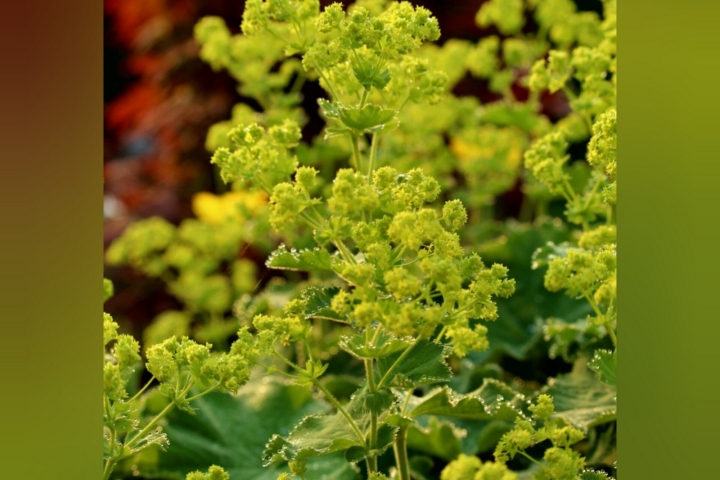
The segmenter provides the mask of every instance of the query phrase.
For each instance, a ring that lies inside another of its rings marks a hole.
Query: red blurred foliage
[[[232,9],[239,25],[241,5],[237,2],[195,2],[188,0],[106,0],[106,44],[118,49],[122,60],[115,71],[106,76],[106,83],[119,87],[120,93],[105,104],[105,191],[117,208],[107,214],[105,239],[106,244],[114,238],[132,221],[158,214],[175,223],[190,215],[189,200],[193,192],[212,188],[212,177],[208,162],[209,155],[203,148],[206,131],[210,125],[227,117],[231,106],[236,100],[233,83],[226,75],[216,74],[198,59],[198,46],[192,38],[193,25],[205,14],[219,14],[232,19]],[[123,83],[123,76],[132,80]]]

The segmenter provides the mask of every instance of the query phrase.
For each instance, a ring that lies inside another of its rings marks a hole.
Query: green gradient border
[[[620,134],[619,147],[621,183],[618,208],[620,264],[619,311],[622,317],[620,351],[618,453],[619,474],[622,479],[669,479],[718,478],[717,453],[720,418],[716,411],[719,404],[718,365],[720,330],[717,302],[720,298],[718,260],[720,244],[720,159],[718,113],[720,98],[717,79],[720,72],[719,38],[720,1],[686,1],[620,1],[619,18],[620,68],[619,87]]]
[[[102,476],[102,417],[100,356],[102,297],[102,216],[103,94],[102,77],[103,19],[102,2],[92,0],[54,0],[50,2],[33,0],[20,2],[3,2],[0,12],[0,214],[2,228],[0,255],[0,318],[2,322],[2,347],[0,351],[0,477],[4,480],[96,480]]]

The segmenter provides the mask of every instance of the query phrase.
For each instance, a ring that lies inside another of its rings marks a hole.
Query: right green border
[[[644,0],[620,2],[619,17],[619,161],[619,293],[618,310],[620,314],[618,463],[619,475],[623,480],[720,478],[717,459],[720,442],[719,387],[720,323],[718,305],[720,298],[720,119],[720,29],[720,3],[716,0],[692,1]]]

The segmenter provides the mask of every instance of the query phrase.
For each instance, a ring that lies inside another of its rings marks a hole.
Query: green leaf
[[[566,258],[568,250],[575,248],[570,246],[570,244],[566,242],[557,245],[553,242],[549,242],[536,250],[532,256],[532,268],[535,269],[547,266],[556,258]]]
[[[597,350],[589,365],[590,368],[598,373],[600,380],[609,385],[616,388],[616,377],[617,355],[617,351],[613,352],[606,350]]]
[[[329,415],[310,415],[303,418],[287,437],[276,434],[269,441],[263,454],[263,461],[265,466],[269,465],[278,460],[284,460],[288,461],[325,455],[346,450],[352,447],[361,447],[362,445],[345,417],[339,413]]]
[[[420,480],[430,480],[435,478],[431,472],[434,462],[430,457],[422,455],[414,456],[409,459],[409,465],[411,473],[411,477]]]
[[[278,249],[271,254],[266,263],[269,268],[286,270],[307,271],[331,271],[332,257],[328,251],[324,249],[317,248],[310,250],[294,250],[288,251],[285,245],[281,245]]]
[[[353,64],[353,70],[354,76],[363,87],[368,90],[372,87],[382,90],[389,82],[391,78],[389,70],[377,71],[374,67],[373,62],[361,60],[359,64]]]
[[[588,433],[587,438],[588,446],[585,454],[587,466],[612,465],[613,461],[616,456],[616,447],[617,443],[616,436],[616,421],[591,428]]]
[[[348,462],[356,463],[372,455],[379,456],[383,454],[394,442],[397,431],[396,427],[386,424],[382,424],[378,427],[377,436],[377,447],[371,450],[360,447],[352,447],[346,451],[345,458]]]
[[[374,392],[370,392],[365,385],[354,398],[354,402],[359,405],[363,412],[368,411],[379,415],[388,410],[397,400],[394,394],[387,387]]]
[[[615,388],[600,381],[583,365],[578,362],[571,373],[559,376],[549,381],[549,386],[543,389],[542,393],[552,395],[556,413],[552,416],[564,419],[573,426],[585,432],[591,427],[615,420],[617,412],[616,397],[617,393]]]
[[[386,109],[374,104],[369,103],[362,107],[349,107],[339,106],[338,111],[339,117],[343,124],[356,131],[363,131],[377,126],[386,124],[396,116],[397,110]]]
[[[342,128],[326,127],[325,132],[324,138],[325,140],[340,136],[347,135],[352,135],[353,130],[348,128]]]
[[[305,313],[305,318],[317,318],[347,323],[346,318],[333,311],[330,307],[332,299],[340,289],[336,287],[327,288],[323,288],[315,286],[311,286],[303,290],[300,297],[306,302]]]
[[[448,381],[452,376],[452,371],[444,360],[449,354],[449,349],[442,345],[426,340],[420,340],[389,374],[386,385],[396,386],[402,388],[413,388],[422,385]],[[406,351],[401,351],[385,357],[378,358],[378,367],[381,378],[385,376],[389,370]]]
[[[280,472],[289,471],[284,465],[277,464],[264,468],[262,464],[262,454],[267,440],[274,433],[288,431],[291,426],[305,415],[326,411],[330,408],[323,402],[315,400],[308,389],[283,383],[274,379],[261,378],[250,382],[239,391],[237,396],[218,393],[209,394],[194,401],[195,416],[175,410],[168,415],[168,423],[163,429],[171,443],[166,453],[152,457],[152,464],[144,465],[136,460],[138,468],[145,477],[178,480],[184,480],[187,473],[198,470],[204,471],[213,464],[222,466],[230,475],[230,479],[276,480]],[[312,460],[308,462],[308,478],[330,480],[358,480],[357,472],[348,465],[341,454]]]
[[[580,480],[615,480],[614,478],[601,471],[589,470],[584,470],[580,476]]]
[[[345,416],[339,412],[329,415],[308,415],[285,437],[275,434],[269,441],[263,455],[264,464],[268,465],[279,460],[292,460],[323,456],[337,452],[346,451],[345,456],[346,460],[352,462],[360,461],[373,453],[380,454],[394,441],[394,436],[397,429],[394,425],[382,424],[378,427],[378,439],[377,448],[371,451],[365,448]],[[370,394],[364,386],[352,398],[345,408],[362,433],[368,431],[371,419],[370,410],[382,407],[389,408],[396,398],[387,390]]]
[[[499,240],[485,243],[479,249],[479,253],[487,264],[501,263],[509,269],[511,277],[516,280],[516,291],[510,298],[497,298],[499,320],[485,324],[488,329],[487,335],[490,348],[484,352],[471,352],[469,356],[476,364],[495,359],[498,353],[507,354],[517,359],[546,357],[546,352],[537,347],[541,345],[543,319],[554,317],[573,321],[579,318],[584,318],[592,311],[586,301],[574,299],[561,292],[549,292],[544,285],[544,271],[533,269],[529,259],[536,250],[549,242],[562,243],[570,238],[570,232],[564,224],[550,221],[539,221],[532,225],[509,220],[505,225]],[[543,382],[545,378],[536,378]]]
[[[502,382],[492,379],[486,378],[480,388],[465,395],[455,393],[447,386],[437,389],[418,400],[411,403],[412,407],[408,415],[413,418],[422,415],[439,415],[457,418],[479,420],[513,420],[519,416],[524,417],[523,408],[527,406],[528,402],[524,396]]]
[[[339,113],[338,109],[334,104],[327,100],[319,97],[318,101],[321,111],[324,116],[328,118],[339,118]]]
[[[406,349],[415,341],[411,338],[397,338],[391,334],[381,333],[374,346],[365,346],[365,337],[361,335],[355,335],[351,337],[344,336],[338,344],[341,348],[359,359],[384,357]]]
[[[451,422],[440,420],[435,417],[429,417],[427,425],[423,427],[417,424],[413,425],[408,428],[407,439],[408,448],[441,458],[447,461],[455,459],[459,454],[463,452],[460,438],[464,437],[464,432],[456,427]]]

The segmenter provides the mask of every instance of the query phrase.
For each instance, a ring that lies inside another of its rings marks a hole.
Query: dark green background
[[[42,2],[34,0],[0,6],[0,300],[1,339],[0,358],[0,478],[4,480],[95,480],[101,476],[101,374],[99,352],[102,304],[102,3],[88,0]],[[720,317],[716,304],[720,298],[720,120],[720,65],[718,23],[720,7],[716,1],[620,1],[620,208],[620,355],[619,467],[622,479],[716,478],[720,426],[718,374],[720,343]]]

